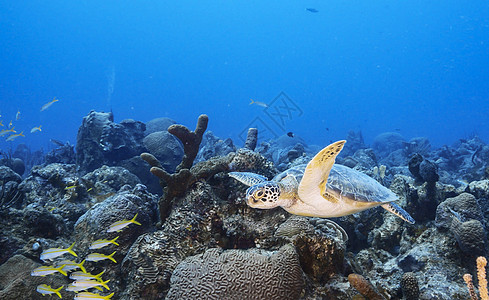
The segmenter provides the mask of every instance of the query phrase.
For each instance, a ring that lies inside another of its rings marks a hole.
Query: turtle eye
[[[256,196],[261,198],[262,197],[263,197],[264,192],[262,190],[258,190],[260,191],[257,191]]]

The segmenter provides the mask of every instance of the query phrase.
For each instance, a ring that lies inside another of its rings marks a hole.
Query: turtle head
[[[280,195],[280,187],[278,183],[270,181],[267,181],[254,185],[247,189],[246,195],[247,201],[248,206],[255,208],[264,209],[269,209],[274,208],[280,205],[279,201]]]

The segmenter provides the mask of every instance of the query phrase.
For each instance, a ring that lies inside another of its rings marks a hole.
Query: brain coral
[[[224,250],[216,248],[208,249],[205,253],[187,258],[177,266],[173,273],[170,281],[171,287],[166,299],[279,299],[299,299],[304,283],[298,257],[293,246],[289,244],[282,247],[275,253],[239,250]]]

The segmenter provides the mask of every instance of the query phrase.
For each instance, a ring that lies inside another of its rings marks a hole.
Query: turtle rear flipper
[[[381,205],[382,207],[383,208],[392,213],[396,215],[405,221],[411,224],[415,224],[415,220],[409,215],[410,214],[396,204],[391,202],[392,203],[389,203]]]

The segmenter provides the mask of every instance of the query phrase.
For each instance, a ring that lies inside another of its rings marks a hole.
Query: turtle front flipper
[[[395,203],[390,203],[381,205],[381,207],[392,213],[396,215],[405,221],[409,223],[414,224],[415,222],[415,220],[410,216],[408,212],[407,212]]]
[[[251,186],[264,182],[269,180],[264,176],[257,174],[249,172],[229,172],[228,175],[233,178],[248,186]]]
[[[298,189],[298,194],[301,200],[307,203],[308,199],[315,199],[319,195],[325,195],[326,191],[326,185],[330,171],[334,163],[336,157],[342,149],[346,141],[342,140],[329,145],[323,149],[308,163]]]

